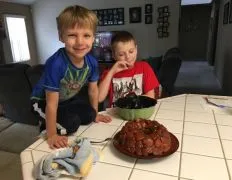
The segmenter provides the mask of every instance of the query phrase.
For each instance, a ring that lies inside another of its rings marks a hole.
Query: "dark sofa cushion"
[[[26,75],[28,79],[31,89],[32,90],[33,88],[39,80],[42,74],[44,69],[44,65],[40,64],[39,65],[35,65],[30,67],[26,70]]]
[[[164,60],[160,69],[159,79],[162,86],[163,90],[167,96],[171,96],[174,91],[174,85],[178,75],[179,71],[180,68],[182,63],[182,59],[176,56],[171,57],[171,55]]]
[[[146,58],[146,60],[145,61],[149,63],[149,64],[152,68],[157,77],[159,76],[159,70],[162,64],[162,56],[158,56],[160,57],[152,57]]]
[[[12,121],[22,123],[34,125],[38,124],[38,120],[36,120],[35,115],[31,112],[30,97],[31,92],[31,88],[28,82],[25,72],[30,66],[26,64],[12,64],[8,65],[1,65],[0,68],[0,102],[4,107],[5,114],[4,115]]]

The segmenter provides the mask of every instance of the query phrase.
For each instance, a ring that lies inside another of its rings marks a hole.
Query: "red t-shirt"
[[[136,93],[136,95],[141,95],[146,93],[153,89],[159,89],[159,83],[152,69],[148,63],[144,61],[136,61],[133,68],[116,73],[113,77],[111,81],[111,83],[109,91],[109,102],[110,108],[114,102],[119,98],[124,97],[128,94],[134,92],[132,93]],[[102,73],[101,79],[104,79],[109,70],[109,68]]]

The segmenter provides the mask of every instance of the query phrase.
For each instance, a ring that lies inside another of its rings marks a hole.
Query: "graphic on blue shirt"
[[[70,67],[68,67],[65,75],[63,79],[61,79],[60,84],[59,98],[62,99],[68,99],[72,97],[79,92],[81,88],[85,83],[86,79],[87,81],[87,76],[89,71],[89,67],[87,66],[88,67],[81,69],[83,70],[76,71],[74,70]]]
[[[31,99],[44,100],[45,98],[45,90],[59,92],[59,101],[67,100],[74,96],[78,93],[85,83],[98,81],[99,75],[97,63],[96,59],[90,55],[86,55],[84,59],[84,64],[82,68],[78,68],[73,65],[70,60],[66,53],[64,48],[61,48],[49,58],[46,62],[45,66],[45,70],[42,76],[37,84],[33,90]]]

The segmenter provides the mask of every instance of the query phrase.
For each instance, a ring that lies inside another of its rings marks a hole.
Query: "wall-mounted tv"
[[[113,61],[111,47],[111,39],[117,31],[98,31],[100,32],[96,32],[95,36],[95,40],[93,44],[93,47],[91,51],[92,55],[97,58],[99,62],[111,62]]]

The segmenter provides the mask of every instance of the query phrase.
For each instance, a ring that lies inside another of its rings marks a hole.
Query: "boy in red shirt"
[[[111,69],[105,70],[102,75],[99,86],[99,102],[104,101],[109,94],[109,107],[114,106],[114,102],[119,98],[124,97],[130,93],[134,93],[137,95],[144,95],[153,98],[158,97],[159,83],[152,69],[149,64],[144,61],[136,61],[137,57],[137,46],[136,41],[132,34],[126,31],[120,31],[113,37],[111,41],[112,55],[116,62]]]

